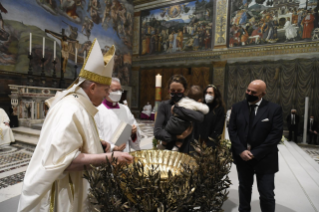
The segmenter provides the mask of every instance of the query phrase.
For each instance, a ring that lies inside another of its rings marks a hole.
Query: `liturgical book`
[[[122,120],[113,134],[110,140],[110,142],[116,145],[117,146],[119,146],[127,142],[131,135],[132,126],[123,121]]]

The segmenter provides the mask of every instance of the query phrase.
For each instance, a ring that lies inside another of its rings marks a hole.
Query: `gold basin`
[[[180,175],[183,168],[182,164],[188,165],[191,169],[192,168],[196,169],[198,165],[197,164],[195,159],[188,154],[182,153],[176,151],[162,150],[142,150],[138,151],[130,152],[131,155],[134,156],[134,162],[141,162],[144,166],[144,173],[147,177],[150,169],[152,171],[152,167],[158,167],[156,170],[160,171],[161,180],[166,180],[168,177],[168,173],[170,170],[173,176]]]

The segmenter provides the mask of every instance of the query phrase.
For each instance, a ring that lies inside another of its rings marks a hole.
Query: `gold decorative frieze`
[[[141,0],[138,2],[142,2],[139,4],[136,0],[136,4],[135,1],[133,2],[134,6],[134,12],[138,12],[139,11],[151,9],[156,7],[167,6],[168,4],[172,4],[181,2],[185,2],[185,0],[158,0],[152,1],[154,0],[146,1]]]
[[[227,27],[227,16],[228,4],[228,0],[217,0],[216,5],[216,12],[215,31],[215,42],[214,46],[217,46],[226,45],[226,41],[227,35],[226,37]]]
[[[207,51],[187,53],[162,55],[152,56],[133,56],[133,63],[138,64],[157,63],[161,62],[178,61],[184,60],[188,61],[205,60],[210,60],[214,61],[227,60],[237,58],[245,58],[249,57],[253,59],[254,57],[275,56],[279,56],[297,54],[307,54],[319,52],[319,42],[302,42],[304,43],[286,44],[267,46],[260,47],[262,46],[245,48],[241,48],[216,51]]]

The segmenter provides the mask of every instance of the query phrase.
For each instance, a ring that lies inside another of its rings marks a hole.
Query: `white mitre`
[[[92,44],[79,75],[79,76],[67,89],[61,92],[56,93],[55,97],[49,99],[45,101],[46,105],[50,107],[54,106],[57,102],[70,93],[74,93],[81,84],[86,80],[90,80],[90,81],[105,85],[110,85],[112,81],[112,76],[114,64],[114,56],[116,50],[114,44],[108,51],[108,52],[103,55],[99,44],[97,40],[98,39],[94,39],[93,44]]]

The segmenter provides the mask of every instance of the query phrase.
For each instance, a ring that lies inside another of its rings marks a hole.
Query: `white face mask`
[[[311,121],[313,121],[313,118],[310,118]]]
[[[114,92],[110,92],[109,97],[113,102],[119,102],[121,98],[122,94],[122,92],[120,91],[116,91]]]
[[[205,96],[205,102],[208,103],[212,103],[214,99],[214,96],[207,94]]]

